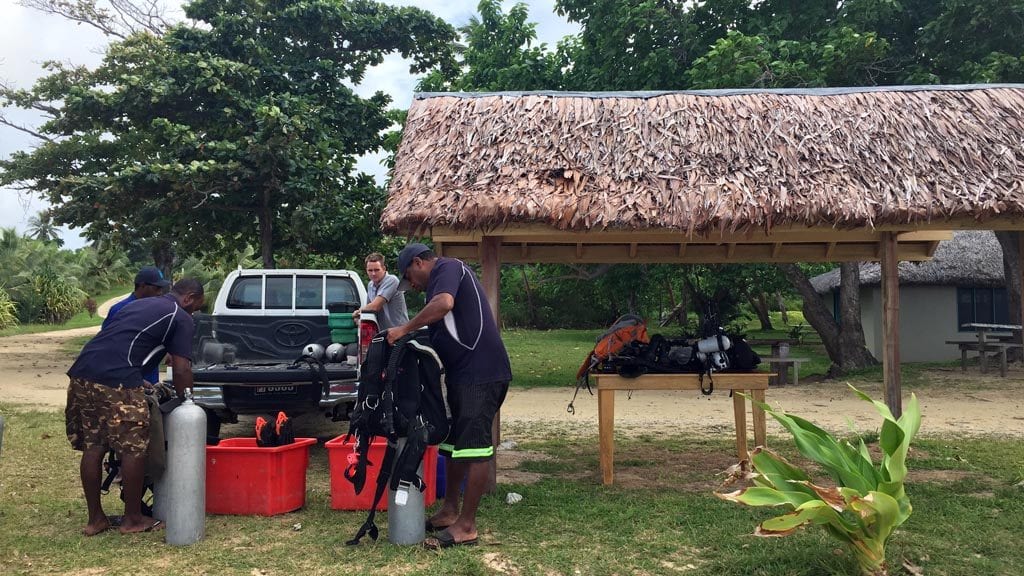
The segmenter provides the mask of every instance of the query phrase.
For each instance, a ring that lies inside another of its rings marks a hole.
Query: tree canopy
[[[310,253],[362,250],[375,231],[383,194],[372,178],[355,170],[355,157],[382,149],[390,98],[381,92],[364,99],[351,88],[362,81],[365,71],[393,52],[410,59],[413,74],[450,67],[454,31],[447,23],[416,7],[399,8],[365,0],[196,0],[185,7],[185,14],[199,25],[176,25],[161,36],[140,31],[110,45],[102,63],[95,71],[49,62],[46,75],[31,90],[4,90],[0,104],[47,108],[52,117],[38,130],[48,138],[36,150],[19,152],[0,164],[0,183],[15,184],[39,193],[53,204],[53,221],[85,228],[87,237],[143,237],[172,243],[179,253],[235,252],[250,244],[259,245],[264,266],[274,267],[274,252],[285,248]]]

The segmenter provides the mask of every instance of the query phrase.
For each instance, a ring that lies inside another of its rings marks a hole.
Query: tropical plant
[[[837,486],[819,486],[813,482],[810,475],[767,448],[758,446],[751,455],[754,472],[748,471],[745,460],[731,469],[732,474],[726,486],[740,479],[751,479],[754,486],[727,493],[715,492],[719,498],[752,506],[784,507],[792,511],[764,521],[755,530],[756,536],[779,537],[793,533],[796,529],[809,524],[823,525],[830,534],[845,542],[851,547],[863,573],[867,575],[883,575],[888,573],[885,558],[885,544],[895,529],[908,519],[913,509],[903,486],[907,473],[906,460],[910,445],[920,426],[921,417],[918,402],[914,394],[899,420],[895,418],[887,406],[850,386],[859,397],[873,404],[884,420],[879,435],[879,445],[882,451],[881,460],[877,467],[863,439],[855,447],[850,441],[840,442],[807,420],[772,409],[764,403],[760,405],[791,433],[801,455],[821,465]]]
[[[78,286],[66,277],[58,275],[52,271],[46,270],[36,274],[32,277],[30,302],[33,308],[32,320],[53,324],[64,324],[84,307],[84,302],[87,296]]]
[[[0,288],[0,329],[4,329],[18,324],[17,309],[16,304],[6,291]]]

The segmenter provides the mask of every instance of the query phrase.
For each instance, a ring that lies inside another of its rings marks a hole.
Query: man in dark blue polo
[[[461,260],[437,257],[426,245],[415,243],[407,246],[400,252],[398,259],[400,290],[411,288],[426,292],[427,305],[406,324],[388,330],[388,342],[393,343],[403,336],[424,326],[428,326],[431,344],[444,364],[448,399],[453,421],[448,438],[439,448],[450,458],[443,506],[428,522],[431,528],[443,529],[424,543],[431,548],[477,544],[476,511],[489,480],[489,463],[494,457],[492,434],[493,420],[505,398],[512,375],[508,356],[482,288],[474,273]],[[465,478],[466,483],[460,510],[460,485]]]
[[[109,310],[101,326],[101,330],[107,328],[119,311],[127,305],[137,300],[164,294],[170,286],[170,282],[164,278],[162,271],[154,266],[144,266],[138,272],[134,281],[134,291],[126,298],[114,304]],[[159,380],[159,365],[143,375],[143,379],[150,384],[157,384]]]
[[[197,280],[185,278],[176,283],[169,294],[137,300],[125,306],[98,335],[88,342],[68,372],[70,380],[66,410],[66,432],[72,447],[83,452],[80,471],[88,512],[88,522],[82,532],[88,537],[110,529],[110,521],[102,509],[100,495],[103,455],[112,448],[122,456],[122,482],[125,512],[119,528],[123,534],[152,530],[160,524],[141,512],[144,471],[149,439],[149,410],[143,390],[143,374],[157,365],[165,354],[170,355],[175,390],[180,397],[192,386],[191,355],[194,324],[191,314],[203,306],[204,288]]]

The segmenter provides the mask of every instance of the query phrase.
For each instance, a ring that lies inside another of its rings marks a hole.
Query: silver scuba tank
[[[164,423],[167,446],[166,469],[156,486],[155,495],[154,516],[166,522],[166,543],[177,546],[193,544],[205,535],[206,428],[206,413],[193,402],[190,395],[184,402],[165,417]]]
[[[425,538],[425,512],[424,495],[417,487],[402,483],[397,490],[388,490],[388,539],[392,544],[401,545],[417,545],[423,542]],[[398,445],[396,455],[401,453],[405,446],[407,439],[403,437],[398,439]],[[421,461],[418,472],[422,477],[423,465]],[[396,456],[395,465],[399,461]],[[393,468],[392,474],[396,473]]]

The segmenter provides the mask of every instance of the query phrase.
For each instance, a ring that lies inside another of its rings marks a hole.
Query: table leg
[[[1000,376],[1005,378],[1007,374],[1007,349],[1004,347],[1000,347]]]
[[[978,334],[980,361],[981,373],[987,373],[987,366],[986,341],[986,335],[985,330],[979,330]]]
[[[752,403],[752,415],[754,431],[755,446],[766,446],[766,413],[758,403],[765,403],[765,390],[752,390],[752,397],[754,401]]]
[[[961,347],[961,356],[962,354],[961,363],[962,372],[966,372],[967,354],[967,348],[963,347]]]
[[[748,460],[746,432],[745,403],[746,401],[744,397],[734,392],[733,397],[736,434],[736,441],[738,458],[741,460]]]
[[[599,388],[598,393],[599,433],[599,457],[603,485],[611,485],[613,480],[614,444],[614,390],[603,390]]]

